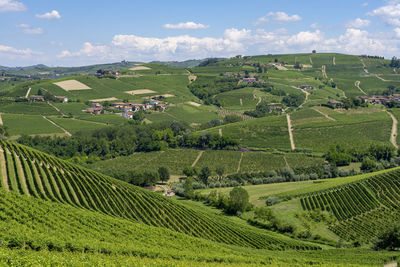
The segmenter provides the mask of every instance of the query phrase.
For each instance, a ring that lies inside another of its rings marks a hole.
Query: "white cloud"
[[[42,28],[38,27],[39,28],[33,28],[28,24],[20,24],[15,27],[22,28],[24,33],[29,34],[43,34],[43,32],[44,32]]]
[[[275,22],[281,23],[292,22],[298,21],[302,19],[299,15],[295,14],[296,15],[289,15],[284,12],[270,12],[265,16],[260,18],[253,24],[257,25],[263,23],[268,22],[271,20]]]
[[[61,58],[68,57],[83,57],[81,56],[90,57],[95,57],[100,59],[104,59],[110,55],[108,55],[110,48],[104,45],[94,45],[89,42],[85,42],[83,45],[82,49],[77,52],[71,52],[67,50],[63,50],[57,57]]]
[[[0,59],[7,59],[22,58],[26,58],[37,55],[41,55],[43,53],[34,51],[28,48],[29,49],[17,49],[13,47],[2,45],[0,45]]]
[[[364,7],[368,7],[366,6],[370,5],[366,2],[365,2],[360,6]]]
[[[36,17],[42,19],[60,19],[61,17],[58,11],[54,10],[50,11],[52,12],[47,12],[43,14],[37,14]]]
[[[26,24],[20,24],[15,27],[22,28],[30,28],[30,25]]]
[[[0,13],[4,12],[13,11],[23,11],[27,9],[25,5],[22,3],[17,1],[9,0],[0,0]]]
[[[387,5],[378,8],[366,14],[369,14],[367,15],[378,17],[384,20],[388,25],[393,26],[400,26],[400,5],[399,1],[389,1]]]
[[[292,36],[287,40],[287,44],[290,46],[296,46],[300,45],[301,46],[308,45],[314,43],[320,42],[323,38],[323,37],[320,31],[318,30],[317,30],[314,32],[306,31],[300,32],[297,34]]]
[[[204,29],[209,28],[209,25],[199,24],[201,23],[189,22],[181,22],[183,23],[173,24],[167,24],[163,25],[164,28],[171,29]]]
[[[395,35],[398,39],[399,37],[400,39],[400,28],[396,28],[394,29]]]
[[[366,19],[364,20],[360,18],[355,18],[357,19],[347,22],[345,25],[346,28],[364,28],[369,26],[371,22],[371,21]]]
[[[35,34],[33,35],[43,34],[43,32],[44,32],[42,28],[38,27],[40,28],[28,28],[23,30],[24,33],[29,34]]]

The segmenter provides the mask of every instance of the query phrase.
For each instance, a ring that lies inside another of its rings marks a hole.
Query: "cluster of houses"
[[[386,105],[391,102],[393,102],[400,103],[400,94],[392,94],[394,95],[382,96],[373,96],[369,97],[365,96],[360,96],[358,97],[366,102],[368,102],[373,105],[381,104]]]
[[[45,100],[44,96],[42,95],[30,95],[29,98],[31,101],[40,102],[44,102]],[[68,102],[68,98],[64,96],[54,96],[59,102],[66,103]]]
[[[251,84],[255,83],[259,81],[254,75],[250,75],[238,74],[239,73],[233,74],[229,73],[225,73],[224,76],[224,77],[231,78],[241,78],[240,83],[244,83]]]
[[[102,77],[107,75],[107,76],[109,75],[114,76],[118,76],[119,74],[119,72],[118,71],[106,70],[100,70],[102,69],[98,70],[97,71],[94,75],[95,77],[102,78]]]
[[[314,87],[311,85],[302,85],[299,87],[303,90],[314,90]]]
[[[114,109],[122,111],[123,118],[124,117],[130,119],[132,119],[135,112],[142,110],[157,109],[155,110],[165,111],[166,109],[166,104],[161,103],[157,100],[152,99],[147,103],[142,104],[132,103],[116,102],[111,104],[111,105]]]

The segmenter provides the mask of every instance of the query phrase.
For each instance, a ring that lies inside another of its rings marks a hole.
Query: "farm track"
[[[0,156],[1,171],[2,179],[2,184],[7,192],[8,190],[9,192],[9,188],[7,176],[7,171],[5,161],[4,153],[5,151],[1,147]]]
[[[286,116],[287,118],[288,130],[290,141],[292,151],[293,150],[295,150],[295,146],[292,130],[292,126],[291,121],[290,114],[287,114]]]
[[[222,138],[222,128],[219,128],[219,134]]]
[[[386,111],[391,117],[393,122],[392,127],[390,141],[395,148],[397,149],[398,147],[397,140],[396,142],[398,131],[398,122],[397,118],[391,113],[392,112]]]
[[[241,164],[243,156],[243,152],[242,152],[238,163],[238,167],[236,173],[239,173],[241,166]]]
[[[29,87],[26,93],[25,98],[28,98],[29,95],[31,90],[31,87]]]
[[[45,120],[49,121],[49,122],[63,131],[64,131],[65,134],[69,136],[72,136],[72,134],[66,130],[66,129],[57,124],[51,120],[44,116],[42,116]]]
[[[194,162],[192,163],[191,167],[195,167],[197,163],[200,159],[204,152],[205,151],[200,151]]]
[[[52,107],[63,116],[65,116],[65,114],[63,114],[60,110],[60,109],[55,106],[50,102],[49,101],[46,103]]]
[[[81,121],[93,123],[95,124],[108,126],[109,124],[101,122],[98,122],[87,120],[78,119],[74,118],[70,118],[73,120]]]
[[[336,57],[333,57],[332,62],[334,66],[336,65],[335,58]]]
[[[0,126],[4,125],[3,124],[3,121],[1,116],[2,114],[1,112],[0,114]]]
[[[313,62],[311,57],[309,57],[310,64],[313,65]]]
[[[355,85],[364,95],[368,95],[367,94],[360,86],[360,81],[356,81],[355,84]]]
[[[290,167],[286,158],[286,156],[283,156],[283,158],[287,167]]]
[[[326,71],[326,66],[324,65],[322,65],[321,69],[323,77],[323,78],[328,79],[328,77]]]
[[[381,77],[379,76],[381,75],[375,74],[372,75],[374,76],[380,80],[384,82],[395,82],[391,80],[387,80]]]
[[[312,107],[312,109],[324,116],[326,118],[333,121],[335,121],[337,120],[331,117],[327,114],[326,114],[319,110],[314,107]]]
[[[240,100],[240,106],[243,106],[243,101],[241,97]]]

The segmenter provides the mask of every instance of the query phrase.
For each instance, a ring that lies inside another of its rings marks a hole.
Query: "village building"
[[[359,99],[361,99],[373,105],[377,105],[379,104],[386,105],[391,102],[393,102],[400,103],[400,94],[392,94],[394,95],[384,96],[373,96],[369,97],[365,96],[359,96]]]
[[[156,109],[162,111],[163,113],[166,109],[166,105],[164,104],[157,104],[156,107]]]
[[[111,106],[116,109],[119,110],[123,110],[126,104],[127,103],[121,102],[114,102],[116,103],[112,103]]]
[[[45,101],[44,96],[40,95],[30,95],[30,100],[35,101]]]
[[[123,112],[123,114],[122,114],[124,118],[131,119],[133,119],[133,112],[131,111],[127,111],[129,112]]]
[[[250,84],[257,82],[257,79],[253,77],[248,77],[250,78],[243,78],[241,81],[241,83],[245,83]]]

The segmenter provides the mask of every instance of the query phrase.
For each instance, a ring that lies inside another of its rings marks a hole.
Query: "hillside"
[[[1,141],[2,152],[0,156],[1,170],[1,186],[7,191],[14,191],[22,194],[56,202],[68,204],[77,207],[99,212],[117,217],[141,222],[149,225],[166,228],[190,235],[224,243],[256,248],[281,249],[300,247],[304,249],[318,249],[318,246],[301,242],[270,232],[261,231],[256,228],[239,226],[229,221],[222,221],[215,217],[208,214],[197,213],[181,205],[162,196],[108,177],[92,171],[79,167],[37,151],[5,141]]]
[[[391,261],[398,255],[394,252],[374,252],[367,249],[327,249],[319,245],[290,238],[284,235],[252,227],[220,215],[189,206],[97,173],[74,165],[29,148],[6,141],[1,141],[2,150],[0,156],[1,174],[0,205],[1,229],[0,238],[3,242],[0,261],[14,262],[18,259],[19,265],[36,263],[40,265],[52,262],[58,263],[103,264],[111,262],[123,265],[140,264],[155,265],[192,265],[205,264],[210,266],[227,265],[251,265],[282,264],[286,266],[311,263],[317,266],[329,263],[331,266],[351,264],[375,266]],[[17,248],[25,250],[17,253]]]

